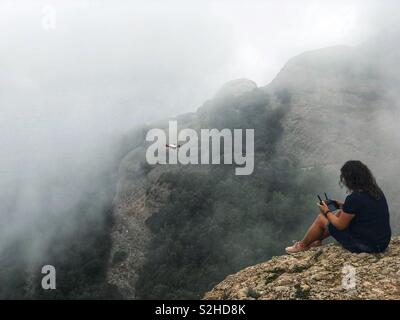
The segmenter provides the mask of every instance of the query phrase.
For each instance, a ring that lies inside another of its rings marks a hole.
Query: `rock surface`
[[[315,300],[324,299],[400,299],[400,237],[394,237],[389,247],[383,254],[353,254],[336,245],[331,244],[292,255],[273,257],[270,261],[249,267],[235,274],[229,276],[210,291],[204,295],[204,299],[247,299],[251,300],[258,299],[266,300],[273,299],[310,299]]]
[[[135,287],[138,277],[138,271],[144,263],[146,251],[148,245],[151,238],[151,234],[145,222],[147,218],[157,211],[160,205],[165,202],[169,194],[169,190],[167,186],[157,183],[160,168],[154,170],[145,178],[142,172],[143,159],[143,153],[140,148],[129,153],[123,160],[120,167],[119,181],[116,195],[114,199],[114,226],[111,233],[112,243],[108,273],[107,274],[108,282],[116,286],[124,298],[135,299],[136,295]]]
[[[285,134],[280,145],[281,149],[288,152],[289,157],[304,167],[332,165],[337,170],[347,159],[361,159],[374,168],[379,166],[380,161],[398,157],[400,151],[399,144],[390,145],[393,139],[394,128],[397,124],[398,113],[395,113],[398,99],[392,99],[385,81],[381,77],[376,75],[380,69],[374,69],[374,74],[369,66],[374,65],[374,60],[366,57],[366,52],[360,48],[342,47],[331,47],[304,53],[290,60],[271,83],[265,87],[266,91],[271,93],[284,89],[291,93],[291,110],[285,116],[283,123],[285,130]],[[334,148],[335,152],[330,153],[328,157],[326,151],[328,145]]]

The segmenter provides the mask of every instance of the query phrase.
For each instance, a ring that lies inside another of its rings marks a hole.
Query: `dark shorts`
[[[372,248],[362,243],[353,237],[349,230],[339,230],[330,223],[329,223],[327,227],[330,234],[342,247],[351,252],[356,253],[360,253],[364,252],[369,253],[375,253],[384,251],[387,247],[383,248],[376,247]]]

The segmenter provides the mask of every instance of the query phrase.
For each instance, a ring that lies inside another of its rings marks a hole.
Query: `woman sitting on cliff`
[[[290,254],[307,250],[312,247],[318,246],[322,244],[321,240],[331,236],[346,249],[352,252],[357,253],[365,252],[370,253],[382,252],[386,249],[390,241],[391,235],[388,206],[385,196],[377,184],[371,172],[366,165],[359,161],[347,161],[341,169],[340,182],[345,185],[350,193],[346,198],[344,203],[335,200],[340,209],[336,214],[330,211],[328,207],[325,203],[317,203],[320,209],[320,213],[305,235],[303,240],[297,242],[292,246],[286,248],[286,252]]]

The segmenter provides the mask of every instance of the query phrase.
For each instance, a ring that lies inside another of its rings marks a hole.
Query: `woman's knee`
[[[323,214],[319,214],[316,220],[316,221],[322,228],[326,228],[327,222],[328,224],[328,220]]]

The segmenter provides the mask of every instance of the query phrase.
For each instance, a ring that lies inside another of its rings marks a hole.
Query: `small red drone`
[[[182,146],[179,144],[178,145],[172,144],[166,144],[166,148],[169,149],[178,149]]]

